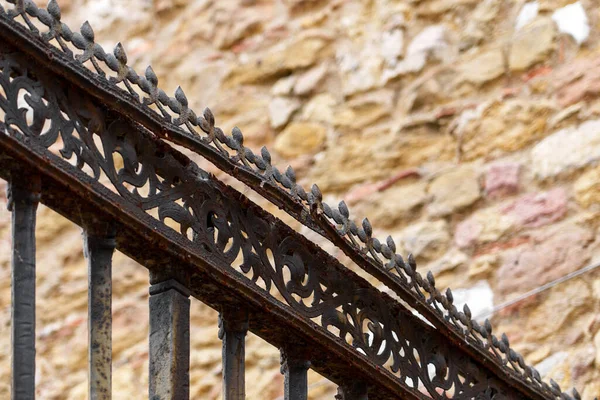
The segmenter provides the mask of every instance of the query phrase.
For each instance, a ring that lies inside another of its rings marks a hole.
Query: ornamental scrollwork
[[[192,243],[199,254],[214,259],[246,276],[250,285],[263,282],[263,288],[300,315],[317,323],[323,329],[345,342],[356,353],[385,368],[411,390],[423,392],[435,399],[458,398],[477,398],[483,393],[509,393],[514,398],[517,391],[503,383],[447,342],[435,329],[418,320],[399,304],[347,270],[339,262],[254,204],[226,194],[221,184],[191,161],[134,123],[114,116],[77,89],[22,66],[17,54],[0,49],[0,108],[3,112],[0,128],[11,136],[44,147],[93,179],[104,184],[123,200],[163,222],[170,218],[175,228]]]

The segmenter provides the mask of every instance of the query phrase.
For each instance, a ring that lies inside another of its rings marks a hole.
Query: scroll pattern
[[[154,209],[160,222],[168,218],[176,222],[180,233],[192,242],[200,255],[214,258],[242,273],[255,283],[261,278],[267,292],[276,291],[282,301],[303,317],[312,320],[376,364],[385,367],[413,392],[420,391],[435,399],[460,398],[495,399],[523,398],[519,392],[499,380],[447,342],[437,330],[424,324],[397,303],[348,271],[341,264],[257,206],[226,195],[210,175],[182,155],[130,123],[119,119],[109,120],[103,110],[75,89],[62,87],[55,80],[30,72],[8,53],[2,53],[0,49],[0,108],[4,114],[0,124],[1,130],[25,142],[32,141],[48,149],[58,145],[58,154],[98,182],[104,173],[112,187],[122,200],[133,204],[149,214]],[[116,153],[123,159],[122,167],[114,162]]]
[[[245,171],[260,179],[267,190],[260,193],[272,202],[282,203],[286,212],[339,245],[340,241],[345,245],[344,251],[361,266],[369,264],[391,279],[397,294],[410,303],[419,306],[419,312],[430,322],[440,329],[449,332],[503,368],[510,375],[523,381],[552,398],[580,398],[575,389],[572,394],[563,393],[555,382],[544,383],[536,370],[525,363],[522,356],[512,349],[506,336],[496,337],[488,320],[482,326],[472,319],[467,305],[460,312],[453,304],[452,292],[448,289],[444,295],[435,288],[435,279],[430,272],[424,279],[416,269],[416,264],[410,255],[406,262],[396,251],[395,243],[391,237],[381,241],[372,236],[372,227],[366,218],[359,225],[352,220],[347,206],[343,201],[336,207],[331,207],[322,201],[322,194],[315,184],[309,192],[297,184],[294,170],[289,167],[283,172],[271,164],[271,157],[267,149],[263,147],[259,156],[244,146],[242,132],[235,127],[230,136],[217,127],[212,113],[207,108],[201,116],[188,108],[188,100],[180,87],[171,98],[158,87],[158,80],[151,67],[147,68],[144,76],[138,75],[127,63],[127,57],[122,45],[118,44],[112,53],[106,53],[94,40],[94,33],[87,21],[77,33],[60,21],[60,10],[55,0],[49,2],[47,9],[38,8],[31,0],[4,0],[14,6],[6,11],[0,4],[0,17],[15,23],[19,16],[32,34],[42,38],[46,43],[54,43],[68,58],[76,60],[84,68],[91,63],[91,70],[97,77],[127,92],[133,101],[146,107],[148,113],[157,112],[172,128],[171,140],[177,142],[178,137],[192,139],[205,150],[215,150],[223,163]],[[90,156],[84,153],[79,156],[83,159]],[[44,33],[39,30],[40,25],[44,27]]]

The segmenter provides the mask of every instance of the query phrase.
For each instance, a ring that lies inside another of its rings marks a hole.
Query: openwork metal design
[[[406,389],[405,395],[438,399],[457,398],[493,399],[532,398],[578,399],[580,395],[563,393],[555,381],[548,384],[510,346],[506,335],[497,338],[488,319],[482,326],[472,319],[468,305],[460,312],[453,304],[452,291],[438,292],[432,272],[422,278],[412,257],[404,261],[390,236],[383,242],[372,236],[372,227],[367,219],[355,224],[344,201],[334,208],[325,203],[316,184],[308,192],[298,184],[291,166],[283,172],[271,164],[270,152],[263,147],[259,155],[244,146],[242,132],[235,127],[230,137],[215,125],[214,117],[208,108],[200,116],[190,109],[184,91],[179,87],[172,98],[159,88],[157,77],[149,66],[143,77],[129,67],[124,49],[119,43],[111,55],[94,42],[94,31],[86,21],[78,34],[60,21],[60,9],[54,0],[50,1],[47,10],[39,8],[30,0],[8,0],[11,9],[0,7],[0,30],[5,26],[50,54],[58,66],[89,80],[91,95],[31,65],[14,45],[0,45],[0,108],[4,113],[0,131],[25,143],[34,142],[63,158],[95,180],[101,180],[124,202],[133,204],[158,220],[175,228],[194,245],[195,252],[241,273],[303,318],[309,319],[354,350],[355,357],[365,357],[376,365],[385,367],[381,374],[393,374]],[[412,312],[344,267],[337,260],[235,191],[226,187],[180,153],[172,149],[158,137],[197,152],[307,226],[330,240],[357,264],[385,284],[432,325],[420,321]],[[95,100],[101,91],[105,95],[102,102]]]
[[[0,84],[7,98],[0,97],[0,106],[6,113],[1,127],[10,135],[34,141],[47,148],[62,143],[59,154],[98,181],[103,172],[115,191],[125,200],[148,212],[156,208],[159,220],[171,219],[176,222],[181,233],[195,244],[198,252],[206,257],[215,257],[224,264],[237,269],[254,282],[261,280],[266,291],[270,291],[301,315],[313,320],[377,364],[386,367],[411,389],[423,389],[433,398],[474,398],[488,392],[498,399],[515,397],[514,390],[451,346],[438,331],[416,319],[407,310],[360,279],[348,273],[340,263],[316,247],[303,241],[286,226],[254,205],[240,205],[239,200],[225,195],[221,186],[195,164],[125,121],[118,119],[111,122],[102,109],[76,90],[66,90],[52,78],[41,75],[34,78],[17,60],[19,55],[4,52],[0,56]],[[124,166],[117,167],[114,161],[119,154]],[[17,104],[20,93],[28,107]],[[139,193],[143,187],[149,188],[146,196]]]

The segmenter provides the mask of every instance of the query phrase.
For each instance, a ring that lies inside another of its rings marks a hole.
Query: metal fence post
[[[35,238],[36,212],[41,192],[41,179],[37,176],[17,177],[12,177],[8,187],[8,208],[12,213],[12,268],[11,277],[12,283],[11,292],[12,306],[11,311],[12,323],[11,330],[12,352],[12,384],[11,397],[16,400],[27,400],[35,398],[35,290],[36,267],[35,262],[36,249]]]
[[[223,341],[222,350],[223,374],[223,400],[245,400],[245,337],[249,328],[248,319],[248,314],[246,310],[234,309],[225,308],[219,315],[219,338]]]
[[[284,400],[307,400],[308,382],[307,373],[311,363],[304,358],[295,356],[295,354],[290,352],[283,348],[280,349],[281,359],[281,373],[284,374]]]
[[[112,286],[112,258],[116,244],[114,234],[114,230],[111,226],[105,225],[102,230],[97,229],[91,230],[87,228],[84,232],[84,249],[85,255],[88,260],[88,339],[89,344],[88,353],[89,388],[89,400],[107,400],[111,399],[112,363],[112,319],[111,308]]]
[[[184,400],[189,399],[190,332],[190,307],[189,290],[175,280],[171,279],[150,286],[150,297],[149,301],[150,313],[149,364],[149,399],[154,400]]]

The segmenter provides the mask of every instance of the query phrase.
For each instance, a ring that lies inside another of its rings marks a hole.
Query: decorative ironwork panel
[[[255,284],[276,296],[300,315],[315,322],[354,349],[356,357],[365,357],[388,370],[411,392],[417,394],[420,389],[433,398],[475,398],[489,392],[494,399],[528,397],[505,383],[450,342],[437,330],[420,321],[396,301],[378,291],[314,245],[309,245],[290,229],[242,197],[236,198],[224,194],[220,185],[194,163],[124,120],[107,118],[103,107],[91,101],[75,88],[62,86],[59,80],[23,66],[20,55],[4,49],[0,57],[0,85],[7,97],[0,96],[0,108],[6,112],[0,129],[24,141],[34,141],[53,151],[98,181],[104,175],[109,186],[123,201],[131,203],[162,221],[171,219],[185,238],[194,243],[196,251],[206,257],[216,257],[221,263],[237,270]],[[25,103],[19,104],[19,95]]]

